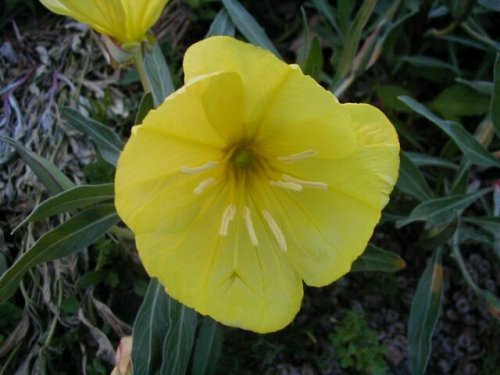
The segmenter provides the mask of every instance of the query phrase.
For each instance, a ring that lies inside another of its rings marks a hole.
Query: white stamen
[[[302,185],[293,182],[275,181],[269,181],[270,185],[273,186],[281,188],[287,190],[298,191],[302,191],[303,189]]]
[[[236,213],[236,209],[235,205],[231,204],[231,205],[227,206],[224,211],[222,217],[220,230],[219,232],[220,236],[227,236],[229,224],[234,218]]]
[[[279,246],[282,251],[287,251],[287,245],[286,240],[283,233],[277,223],[272,216],[267,210],[263,210],[262,213],[277,241]]]
[[[249,208],[245,207],[243,212],[243,216],[252,244],[252,245],[256,246],[258,245],[258,241],[251,217],[251,212]]]
[[[193,191],[195,195],[201,195],[203,192],[208,186],[212,186],[216,184],[216,179],[213,177],[211,177],[201,181],[197,187]]]
[[[219,166],[219,162],[217,161],[210,161],[202,165],[194,167],[181,167],[180,170],[181,173],[190,174],[197,174],[204,171],[215,168]]]
[[[295,154],[280,156],[277,157],[278,160],[284,163],[293,163],[297,161],[300,161],[313,156],[317,153],[315,149],[310,149]]]
[[[305,187],[315,188],[320,189],[327,190],[328,188],[328,184],[324,182],[312,181],[304,180],[300,179],[287,175],[283,175],[282,177],[283,181],[288,182],[299,184]]]

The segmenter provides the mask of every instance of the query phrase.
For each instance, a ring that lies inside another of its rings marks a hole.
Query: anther
[[[216,184],[216,179],[213,177],[209,178],[208,178],[201,181],[197,187],[193,191],[195,195],[201,195],[203,192],[207,187],[212,186]]]
[[[251,212],[249,208],[245,207],[243,211],[243,216],[246,226],[248,232],[252,243],[252,245],[256,246],[258,245],[258,241],[255,229],[254,230],[253,222],[251,218]]]
[[[263,216],[270,228],[277,241],[279,246],[282,251],[286,252],[287,250],[287,245],[286,240],[283,233],[275,220],[272,216],[267,210],[263,210],[262,212]]]
[[[219,162],[217,161],[210,161],[202,165],[194,167],[181,167],[180,170],[181,173],[190,174],[197,174],[201,172],[215,168],[219,166]]]
[[[227,206],[224,211],[222,217],[221,223],[220,230],[219,232],[220,236],[227,236],[230,222],[234,219],[236,213],[236,209],[235,205],[231,204],[232,205]]]
[[[306,159],[316,155],[317,151],[313,149],[309,149],[295,154],[280,156],[277,157],[278,160],[284,163],[292,163]]]
[[[326,190],[328,189],[328,184],[324,182],[312,181],[299,179],[288,175],[282,175],[282,177],[283,181],[287,182],[294,183],[301,185],[305,187],[321,189]]]

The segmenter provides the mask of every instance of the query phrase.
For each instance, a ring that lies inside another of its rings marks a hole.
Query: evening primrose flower
[[[134,127],[118,163],[115,183],[117,212],[135,234],[139,255],[148,273],[159,280],[171,297],[225,324],[259,332],[275,331],[290,323],[299,310],[303,294],[303,282],[311,286],[325,286],[348,272],[353,262],[364,250],[397,179],[399,160],[399,142],[393,126],[379,110],[367,104],[339,104],[337,99],[294,65],[287,65],[269,52],[229,37],[213,37],[197,43],[187,50],[184,60],[185,85],[148,114],[141,125]]]
[[[62,15],[68,16],[78,21],[89,25],[98,32],[108,36],[116,40],[122,44],[140,42],[144,39],[147,32],[158,19],[168,0],[40,0],[43,5],[53,12]]]

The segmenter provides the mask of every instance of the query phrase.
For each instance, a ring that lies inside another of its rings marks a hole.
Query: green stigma
[[[253,158],[250,152],[249,152],[245,150],[238,150],[235,155],[233,159],[234,162],[238,167],[242,168],[246,168],[250,166],[252,162]]]

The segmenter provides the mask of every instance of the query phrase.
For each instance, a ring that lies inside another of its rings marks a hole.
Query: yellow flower
[[[122,44],[136,42],[141,42],[144,38],[146,33],[158,19],[162,11],[168,0],[40,0],[42,4],[55,13],[71,17],[81,22],[89,25],[98,32],[106,35],[115,39]]]
[[[188,49],[184,59],[185,85],[148,114],[141,125],[135,127],[118,163],[115,185],[117,210],[124,221],[134,231],[140,257],[148,273],[164,285],[168,294],[188,306],[225,324],[260,332],[278,330],[291,322],[299,309],[303,295],[303,285],[322,286],[329,284],[349,271],[352,263],[364,250],[397,179],[399,146],[397,135],[389,120],[375,107],[365,104],[339,104],[336,98],[295,66],[286,64],[265,50],[227,37],[213,37],[197,43]]]

